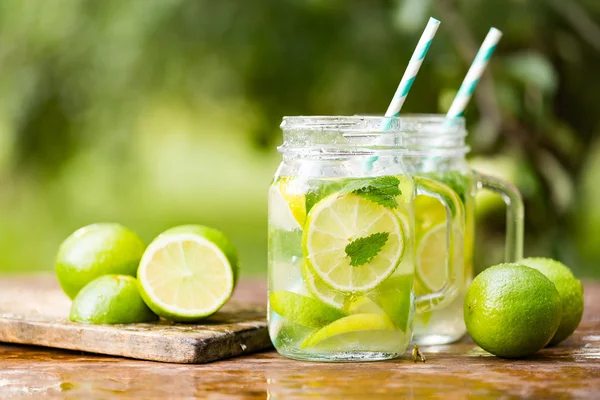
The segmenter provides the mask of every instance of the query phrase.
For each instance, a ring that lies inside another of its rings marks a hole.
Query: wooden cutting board
[[[0,342],[5,342],[52,347],[155,361],[178,363],[203,363],[271,348],[267,329],[265,305],[243,303],[232,300],[217,313],[200,324],[179,324],[163,321],[152,323],[121,325],[90,325],[73,323],[68,320],[70,301],[54,281],[45,278],[39,279],[0,278]]]

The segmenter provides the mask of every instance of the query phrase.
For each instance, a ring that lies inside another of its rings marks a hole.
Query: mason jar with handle
[[[464,144],[467,133],[464,118],[447,119],[445,115],[403,115],[401,131],[410,139],[404,141],[413,151],[404,158],[404,164],[411,175],[426,177],[449,186],[456,192],[464,206],[465,214],[464,248],[453,248],[455,254],[464,262],[464,272],[463,283],[455,300],[430,312],[422,313],[415,318],[414,341],[419,344],[427,345],[451,343],[460,339],[466,332],[463,314],[463,306],[464,294],[473,277],[473,259],[475,240],[475,195],[482,190],[488,190],[499,194],[507,205],[506,222],[505,262],[513,262],[521,259],[523,250],[523,219],[524,209],[519,191],[511,184],[491,176],[479,173],[471,169],[466,159],[469,148]],[[419,295],[434,293],[443,285],[447,278],[445,272],[445,255],[449,249],[443,245],[443,238],[446,227],[444,205],[431,197],[417,196],[415,203],[415,246],[416,252],[415,293]],[[432,246],[438,246],[437,256],[427,257]]]
[[[394,358],[404,353],[411,339],[415,314],[426,313],[452,303],[461,293],[465,275],[462,257],[466,230],[464,205],[456,191],[438,181],[412,174],[406,163],[421,150],[414,146],[401,118],[357,117],[285,117],[281,125],[283,131],[282,160],[269,190],[269,300],[268,315],[270,336],[277,351],[284,356],[296,359],[319,361],[367,361]],[[435,253],[440,245],[451,250],[444,253],[443,282],[434,290],[415,296],[415,273],[419,257],[435,257],[429,253],[415,254],[415,200],[419,196],[430,198],[443,208],[444,230],[432,237],[428,252]]]

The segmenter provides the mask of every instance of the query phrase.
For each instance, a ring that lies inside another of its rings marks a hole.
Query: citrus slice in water
[[[231,242],[220,232],[203,226],[184,226],[168,230],[153,241],[143,255],[138,271],[141,293],[145,301],[154,312],[162,317],[176,321],[194,321],[215,313],[229,298],[234,290],[237,274],[237,254]]]
[[[396,329],[393,323],[386,315],[377,313],[364,313],[360,314],[354,314],[337,320],[313,333],[301,343],[301,348],[316,351],[331,351],[335,352],[348,351],[388,351],[400,347],[402,342],[402,333]]]
[[[447,226],[445,222],[433,227],[429,230],[418,240],[417,247],[416,279],[415,292],[418,295],[432,293],[442,289],[448,278],[447,269],[447,258],[450,256],[447,244]],[[459,266],[464,263],[464,249],[463,234],[459,229],[455,229],[453,247],[454,265]],[[450,273],[454,273],[454,269]]]
[[[447,243],[447,234],[446,223],[445,222],[435,226],[425,233],[418,244],[417,253],[417,264],[416,272],[417,284],[415,289],[418,295],[422,294],[431,293],[440,290],[446,281],[446,262],[448,254]]]
[[[329,305],[340,309],[344,307],[345,296],[340,292],[333,289],[327,285],[318,277],[310,269],[306,264],[303,264],[301,268],[304,282],[309,292],[322,301]]]
[[[328,196],[313,206],[307,217],[303,237],[303,251],[308,265],[324,283],[336,290],[344,292],[364,292],[372,289],[392,274],[402,260],[405,246],[405,238],[402,225],[395,211],[355,194],[338,194]]]
[[[324,303],[319,300],[286,290],[272,291],[269,296],[269,305],[276,313],[290,321],[307,327],[320,328],[346,315],[345,313]]]
[[[299,184],[287,178],[282,178],[279,181],[272,184],[269,190],[269,219],[272,226],[285,231],[290,231],[298,229],[302,229],[306,218],[306,204],[305,197],[300,188]]]

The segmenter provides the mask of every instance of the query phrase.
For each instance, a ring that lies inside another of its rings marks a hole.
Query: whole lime
[[[94,280],[88,284],[78,293],[73,302],[70,313],[70,321],[95,324],[122,324],[153,321],[159,319],[143,301],[138,289],[137,280],[131,276],[121,275],[105,275]]]
[[[561,299],[562,311],[562,318],[558,329],[554,336],[549,343],[551,345],[558,344],[572,334],[578,326],[581,320],[584,306],[583,291],[582,282],[576,279],[568,267],[558,261],[547,258],[528,258],[519,262],[522,264],[536,269],[542,273],[553,282],[558,291]]]
[[[524,357],[535,353],[549,343],[559,326],[561,317],[561,306],[559,294],[553,283],[540,272],[532,268],[517,264],[499,264],[485,270],[475,278],[467,291],[464,306],[464,316],[467,330],[476,343],[485,350],[500,357],[511,358]]]
[[[80,228],[69,236],[61,245],[58,251],[56,262],[56,273],[60,284],[66,294],[73,299],[82,288],[97,277],[109,274],[118,274],[136,276],[138,265],[145,248],[144,244],[137,234],[122,225],[114,223],[99,223]]]

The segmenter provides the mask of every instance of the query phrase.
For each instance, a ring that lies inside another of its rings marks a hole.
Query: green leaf
[[[389,237],[389,233],[385,232],[379,232],[366,237],[356,239],[347,245],[345,249],[346,255],[351,258],[350,265],[353,266],[360,266],[369,263],[379,253],[386,243]]]
[[[552,64],[547,57],[540,53],[532,51],[524,52],[508,57],[505,63],[505,70],[511,77],[520,81],[524,84],[533,86],[547,93],[553,93],[556,89],[558,85],[558,75]]]
[[[393,176],[384,176],[384,177],[361,179],[356,179],[348,182],[340,192],[342,194],[352,193],[357,194],[373,202],[392,209],[397,208],[397,202],[396,197],[402,193],[399,187],[400,182],[399,179]]]

